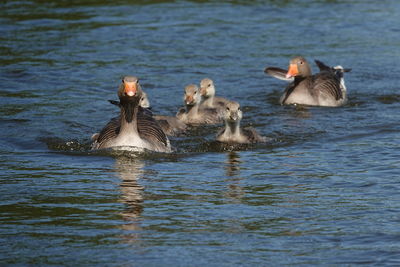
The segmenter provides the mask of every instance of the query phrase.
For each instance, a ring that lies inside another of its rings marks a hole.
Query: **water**
[[[399,220],[400,202],[399,139],[400,99],[398,77],[400,48],[399,20],[400,4],[396,1],[176,1],[86,1],[8,1],[1,3],[0,123],[1,127],[0,158],[0,265],[192,266],[325,265],[400,265],[400,243]],[[240,102],[244,111],[243,125],[252,125],[271,140],[268,144],[234,148],[213,143],[218,126],[196,128],[187,136],[171,139],[178,152],[172,154],[96,153],[89,151],[90,137],[118,112],[107,100],[116,98],[117,87],[123,75],[138,75],[156,113],[171,115],[182,105],[183,86],[209,76],[214,80],[218,94]],[[340,65],[353,70],[345,75],[350,103],[340,108],[300,108],[279,106],[278,99],[286,83],[267,76],[262,71],[267,66],[287,67],[289,59],[295,55],[303,55],[311,61],[316,58],[330,65]]]

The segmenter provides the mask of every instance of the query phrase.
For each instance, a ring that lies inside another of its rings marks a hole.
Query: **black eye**
[[[226,109],[228,112],[230,110],[228,106]]]
[[[211,87],[211,84],[209,84],[208,87]]]
[[[299,62],[301,66],[304,62],[302,61],[301,61]]]
[[[238,108],[238,111],[241,111],[241,108]]]
[[[122,79],[122,83],[124,83],[124,79]]]

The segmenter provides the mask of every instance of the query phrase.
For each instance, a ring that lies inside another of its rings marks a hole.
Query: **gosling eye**
[[[299,63],[300,65],[304,65],[302,64],[305,62],[301,61]]]
[[[226,110],[229,111],[230,111],[229,107],[227,107]]]
[[[211,87],[211,84],[209,84],[208,87]]]

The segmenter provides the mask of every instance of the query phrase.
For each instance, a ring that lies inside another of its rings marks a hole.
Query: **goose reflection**
[[[143,201],[144,187],[139,184],[138,180],[142,177],[144,173],[143,169],[145,165],[141,159],[136,158],[134,159],[126,157],[120,157],[116,159],[115,168],[116,172],[121,179],[120,187],[121,193],[119,201],[123,203],[126,207],[120,214],[126,223],[118,226],[124,230],[133,231],[133,232],[123,236],[123,240],[127,242],[135,242],[139,240],[138,232],[141,228],[140,223],[140,216],[143,210]]]
[[[240,175],[240,165],[242,162],[238,153],[233,151],[228,153],[227,154],[227,159],[225,165],[226,172],[226,176],[229,177],[226,181],[228,182],[228,189],[226,193],[225,192],[225,197],[231,202],[237,203],[241,201],[245,195],[244,189],[243,188],[240,183],[243,179]]]

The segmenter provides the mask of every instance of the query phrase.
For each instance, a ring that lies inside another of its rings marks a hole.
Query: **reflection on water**
[[[126,223],[120,225],[121,229],[129,231],[121,238],[126,242],[137,242],[140,238],[138,233],[141,229],[140,222],[140,216],[143,210],[143,195],[144,187],[139,184],[139,179],[143,176],[144,170],[143,172],[144,162],[140,158],[118,157],[115,163],[115,169],[121,180],[120,187],[121,193],[120,198],[120,202],[124,203],[127,207],[120,214]]]
[[[245,195],[245,193],[241,184],[241,182],[243,179],[240,175],[240,165],[242,162],[240,158],[239,153],[233,151],[226,154],[227,158],[225,166],[227,179],[226,180],[228,184],[228,189],[226,193],[225,192],[225,197],[231,201],[236,202],[240,202],[241,200]]]
[[[174,266],[211,265],[218,266],[264,266],[266,258],[271,265],[352,265],[369,262],[373,265],[398,265],[398,231],[399,189],[398,173],[400,144],[398,72],[392,71],[399,58],[398,1],[159,1],[48,1],[2,1],[1,27],[0,100],[0,165],[0,262],[4,265],[71,265]],[[119,112],[106,99],[116,99],[117,84],[123,75],[137,75],[158,113],[173,116],[182,105],[182,91],[185,85],[208,77],[216,81],[217,95],[240,102],[244,110],[243,126],[254,126],[262,135],[275,137],[271,143],[241,146],[224,146],[213,141],[220,125],[201,127],[191,130],[188,135],[170,139],[178,151],[170,155],[149,154],[136,156],[119,151],[89,151],[91,135]],[[287,107],[278,104],[286,83],[264,75],[265,66],[285,67],[293,55],[304,55],[308,60],[319,59],[327,63],[352,67],[353,71],[346,78],[350,103],[341,108]]]
[[[226,154],[228,158],[227,159],[225,167],[226,171],[226,175],[229,177],[235,177],[239,175],[240,171],[240,165],[242,162],[238,153],[234,151],[233,151]]]

